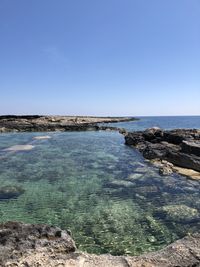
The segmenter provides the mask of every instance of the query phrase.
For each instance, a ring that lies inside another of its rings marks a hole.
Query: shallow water
[[[85,251],[95,253],[110,253],[114,255],[126,254],[137,255],[143,252],[157,250],[190,232],[200,231],[200,183],[178,176],[163,177],[159,176],[158,171],[147,163],[136,150],[124,145],[124,136],[114,132],[62,132],[47,133],[52,138],[47,140],[33,140],[33,136],[48,135],[44,133],[17,133],[0,135],[0,190],[6,186],[17,186],[22,189],[19,195],[6,195],[0,194],[0,221],[15,220],[30,223],[46,223],[60,226],[71,230],[78,248]],[[30,144],[35,147],[29,151],[8,152],[3,149],[15,145],[23,145]]]

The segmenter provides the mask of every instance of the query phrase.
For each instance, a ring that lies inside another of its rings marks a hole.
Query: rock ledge
[[[157,252],[142,255],[133,257],[129,256],[94,255],[76,251],[76,248],[69,231],[64,231],[57,227],[45,225],[29,224],[25,224],[17,222],[8,222],[0,225],[0,266],[5,267],[58,267],[64,266],[65,267],[173,267],[177,266],[191,267],[200,266],[200,234],[191,235],[177,241],[163,249]]]
[[[136,147],[143,155],[147,159],[152,161],[156,165],[160,168],[160,173],[166,175],[175,172],[185,175],[194,179],[200,179],[200,130],[194,129],[179,129],[168,131],[161,130],[160,128],[154,127],[156,128],[151,128],[144,131],[130,132],[125,132],[125,144]]]

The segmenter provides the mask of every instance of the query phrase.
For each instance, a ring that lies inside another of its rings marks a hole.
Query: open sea
[[[124,128],[128,130],[129,131],[135,131],[144,130],[148,128],[155,127],[161,127],[159,128],[170,130],[179,128],[192,129],[200,129],[200,116],[159,116],[155,117],[135,117],[139,119],[138,121],[130,122],[110,123],[106,125]]]
[[[100,132],[87,131],[89,132],[61,132],[39,133],[0,133],[0,222],[11,220],[22,221],[28,223],[45,223],[59,226],[64,229],[70,229],[79,250],[95,253],[110,253],[114,255],[138,255],[142,253],[157,250],[189,233],[200,232],[200,181],[194,181],[178,175],[160,176],[158,170],[147,162],[136,150],[125,145],[123,136],[116,132],[98,131]],[[142,130],[150,127],[157,126],[165,129],[184,128],[200,128],[200,116],[193,116],[189,117],[142,117],[137,121],[111,124],[115,126],[125,128],[131,131]],[[26,151],[10,151],[5,149],[15,145],[27,145],[32,145],[33,149]],[[51,139],[41,140],[35,140],[34,136],[50,135]]]

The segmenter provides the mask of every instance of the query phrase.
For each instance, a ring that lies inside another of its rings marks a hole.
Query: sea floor
[[[32,223],[45,223],[59,226],[64,229],[70,229],[77,245],[80,250],[95,253],[110,253],[114,255],[138,255],[144,252],[157,250],[189,233],[200,231],[200,182],[190,180],[184,177],[176,175],[168,176],[160,176],[157,169],[144,160],[137,151],[125,145],[123,136],[115,132],[89,132],[79,132],[27,133],[0,134],[0,222],[11,220]],[[7,149],[17,145],[28,145],[30,149]],[[42,135],[51,137],[33,139]]]

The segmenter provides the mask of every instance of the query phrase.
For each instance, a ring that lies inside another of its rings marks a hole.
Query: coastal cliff
[[[77,250],[74,242],[69,231],[67,230],[61,230],[60,228],[46,225],[26,224],[15,222],[9,222],[0,225],[0,266],[5,267],[53,267],[57,266],[72,267],[150,267],[174,267],[180,266],[189,267],[200,266],[200,234],[194,234],[177,241],[163,249],[157,252],[150,253],[139,256],[112,256],[108,254],[102,255],[97,255],[84,253]]]

